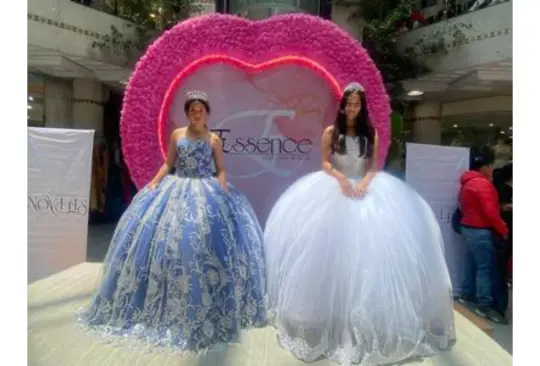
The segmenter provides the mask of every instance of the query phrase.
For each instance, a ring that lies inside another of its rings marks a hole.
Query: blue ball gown
[[[416,191],[400,180],[384,172],[377,173],[363,198],[349,198],[343,194],[336,179],[324,172],[314,172],[301,178],[285,191],[271,210],[264,232],[270,321],[276,327],[281,345],[301,359],[308,362],[325,357],[343,364],[378,365],[396,363],[411,357],[430,355],[439,349],[451,346],[455,337],[452,288],[444,254],[442,234],[434,213]],[[346,154],[332,156],[333,166],[349,178],[352,184],[357,184],[364,174],[367,160],[359,154],[357,138],[346,137]]]
[[[191,140],[184,137],[177,141],[176,175],[167,175],[154,191],[144,187],[136,196],[119,221],[103,265],[103,277],[89,308],[79,314],[78,321],[86,330],[94,330],[109,340],[136,341],[137,348],[146,345],[148,350],[161,346],[182,350],[198,352],[226,342],[237,341],[242,328],[264,325],[266,320],[264,301],[265,283],[262,230],[247,198],[229,184],[230,193],[224,192],[214,174],[212,148],[205,139]]]

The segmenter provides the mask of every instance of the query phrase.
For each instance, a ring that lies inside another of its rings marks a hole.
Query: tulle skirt
[[[145,188],[138,193],[119,221],[103,266],[103,275],[89,308],[83,310],[78,317],[79,324],[108,340],[135,345],[137,349],[152,350],[155,346],[171,347],[177,350],[200,352],[216,345],[238,340],[242,328],[264,325],[266,320],[264,297],[265,288],[262,231],[252,208],[246,198],[231,185],[229,193],[224,192],[215,178],[184,178],[168,175],[154,191]]]
[[[344,196],[336,179],[322,172],[316,172],[299,179],[279,199],[270,213],[264,232],[269,308],[273,323],[278,331],[281,345],[301,359],[309,362],[323,356],[344,364],[378,365],[397,362],[415,356],[432,355],[438,348],[447,348],[455,337],[451,282],[444,256],[442,234],[433,212],[424,200],[411,188],[400,180],[382,172],[376,175],[363,198],[349,198]],[[360,179],[350,179],[355,185]]]

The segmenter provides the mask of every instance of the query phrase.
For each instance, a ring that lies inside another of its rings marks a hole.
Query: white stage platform
[[[88,302],[96,284],[96,277],[101,265],[96,263],[84,263],[32,284],[28,288],[28,358],[30,366],[118,366],[123,365],[138,366],[298,366],[307,364],[297,360],[290,354],[279,347],[274,330],[270,327],[249,331],[244,341],[240,344],[232,345],[223,351],[211,353],[198,359],[184,360],[179,355],[162,353],[148,354],[133,353],[126,349],[97,342],[74,326],[74,311]],[[512,366],[512,357],[494,341],[460,314],[456,312],[457,342],[451,351],[444,352],[435,357],[408,362],[400,365],[471,366]],[[336,365],[326,360],[321,360],[310,365],[317,366]]]

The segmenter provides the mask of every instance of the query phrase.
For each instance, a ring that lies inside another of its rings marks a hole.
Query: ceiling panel
[[[419,90],[425,93],[420,97],[406,97],[410,100],[434,100],[443,102],[495,96],[501,96],[512,95],[512,59],[480,65],[466,69],[453,70],[449,70],[445,72],[435,72],[431,74],[425,75],[415,80],[408,80],[403,83],[405,90]]]
[[[131,73],[131,69],[88,58],[63,54],[54,50],[44,48],[36,45],[28,44],[28,68],[33,71],[59,78],[88,78],[97,79],[103,82],[111,83],[121,85],[120,82],[127,79]]]

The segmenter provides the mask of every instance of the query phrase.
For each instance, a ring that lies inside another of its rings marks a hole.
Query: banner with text
[[[406,147],[406,181],[427,201],[434,211],[441,228],[444,239],[447,264],[451,277],[455,294],[459,294],[461,290],[461,281],[460,268],[464,255],[464,245],[460,237],[452,229],[451,218],[457,206],[457,198],[460,187],[459,179],[463,172],[469,169],[469,148],[453,147],[408,143]]]
[[[28,214],[28,284],[85,261],[87,239],[93,141],[94,131],[38,128],[28,128],[28,200],[27,204]]]

